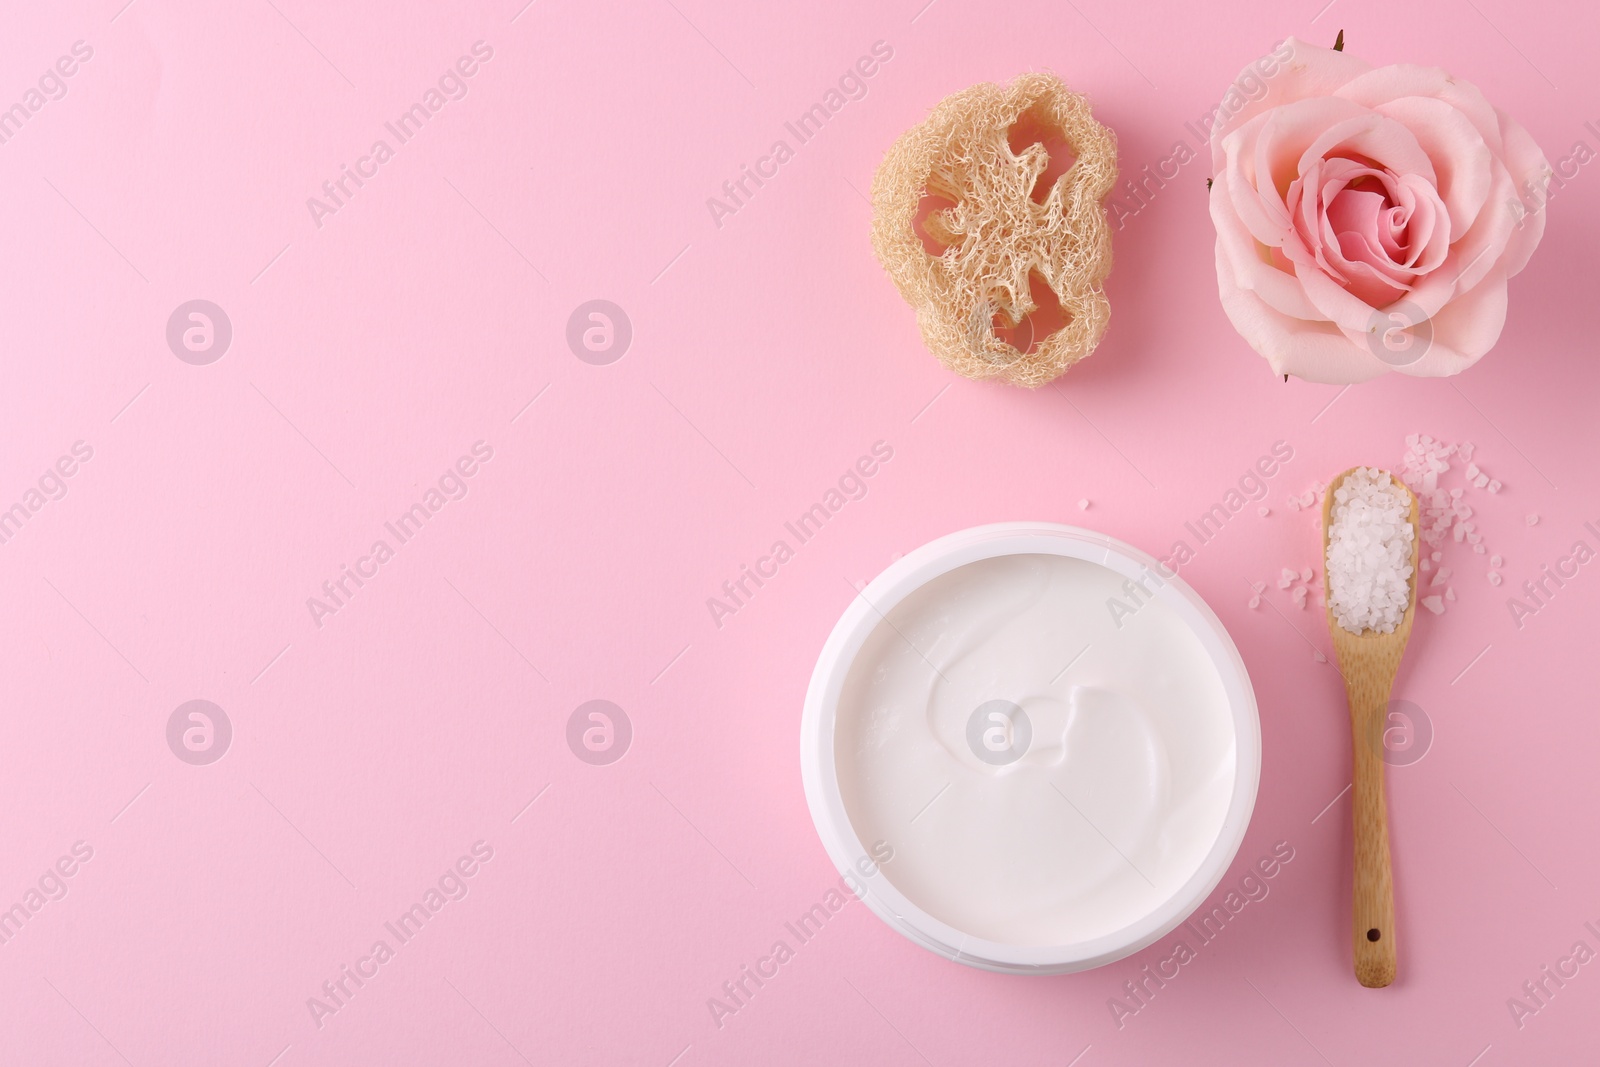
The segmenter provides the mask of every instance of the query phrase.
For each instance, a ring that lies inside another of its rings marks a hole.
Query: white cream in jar
[[[954,566],[921,564],[926,581],[881,581],[862,594],[870,613],[857,621],[855,650],[833,673],[831,768],[823,776],[849,831],[845,845],[885,840],[894,850],[867,902],[911,937],[950,957],[1000,969],[1072,970],[1126,954],[1176,925],[1214,886],[1238,845],[1254,796],[1260,745],[1253,698],[1231,642],[1193,592],[1139,560],[1080,544],[1072,552],[957,552],[975,558]],[[1248,757],[1240,767],[1241,723]]]

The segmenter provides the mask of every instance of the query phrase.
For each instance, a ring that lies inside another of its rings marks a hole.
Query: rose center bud
[[[1329,158],[1321,169],[1322,224],[1319,243],[1326,268],[1346,289],[1373,307],[1383,307],[1403,297],[1417,277],[1431,238],[1447,235],[1448,224],[1434,208],[1437,199],[1436,190],[1418,187],[1415,181],[1364,160]]]
[[[1386,219],[1387,227],[1379,233],[1384,242],[1385,248],[1396,257],[1405,243],[1406,229],[1411,213],[1407,208],[1400,206],[1392,206],[1387,210]]]

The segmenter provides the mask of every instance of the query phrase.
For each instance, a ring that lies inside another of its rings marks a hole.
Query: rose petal
[[[1225,255],[1219,247],[1217,257],[1220,299],[1225,312],[1236,330],[1255,351],[1265,358],[1276,374],[1292,374],[1309,381],[1342,384],[1364,381],[1378,376],[1391,369],[1363,346],[1358,349],[1343,332],[1327,322],[1312,322],[1285,315],[1266,304],[1260,296],[1235,284],[1227,268]]]
[[[1404,97],[1417,97],[1441,100],[1464,115],[1478,131],[1494,156],[1502,152],[1500,125],[1497,113],[1476,86],[1453,78],[1444,70],[1405,64],[1397,64],[1367,71],[1351,80],[1335,91],[1335,95],[1372,109]]]
[[[1406,245],[1409,253],[1403,265],[1415,274],[1425,274],[1434,270],[1447,259],[1452,235],[1458,232],[1457,225],[1435,187],[1420,176],[1406,174],[1399,182],[1399,201],[1406,214]]]
[[[1399,368],[1402,372],[1418,376],[1448,376],[1466,369],[1494,347],[1502,333],[1508,309],[1507,276],[1503,270],[1497,270],[1467,293],[1452,301],[1433,318],[1433,343],[1426,357],[1413,367]]]
[[[1498,271],[1467,294],[1453,301],[1430,320],[1431,336],[1426,353],[1416,363],[1390,368],[1400,373],[1415,377],[1442,377],[1454,375],[1468,368],[1494,347],[1502,332],[1508,305],[1508,289],[1504,274]],[[1364,345],[1367,337],[1360,335],[1351,338],[1352,345]]]
[[[1348,291],[1370,307],[1377,308],[1387,306],[1402,298],[1410,289],[1409,280],[1398,281],[1377,265],[1383,255],[1381,251],[1373,249],[1365,235],[1348,231],[1340,235],[1340,246],[1343,260],[1342,269]]]
[[[1273,52],[1242,70],[1234,85],[1248,87],[1263,83],[1265,87],[1253,100],[1241,92],[1246,99],[1241,107],[1222,118],[1212,130],[1211,139],[1213,175],[1222,171],[1224,164],[1223,140],[1259,116],[1283,105],[1302,100],[1329,96],[1342,86],[1371,69],[1371,65],[1348,53],[1314,46],[1291,36]]]
[[[1334,124],[1369,121],[1372,114],[1347,101],[1326,97],[1287,104],[1245,125],[1226,138],[1222,148],[1225,164],[1217,173],[1228,172],[1232,178],[1230,195],[1238,212],[1256,239],[1269,247],[1279,247],[1291,233],[1290,213],[1284,198],[1293,180],[1300,176],[1300,163],[1309,147]]]
[[[1493,179],[1489,196],[1472,229],[1453,243],[1445,261],[1425,276],[1421,276],[1413,288],[1410,298],[1427,316],[1434,316],[1452,300],[1471,290],[1498,268],[1516,228],[1521,207],[1513,194],[1510,178],[1502,165],[1493,167]]]
[[[1218,233],[1218,255],[1228,261],[1235,284],[1255,292],[1272,307],[1285,314],[1305,319],[1318,318],[1320,314],[1307,298],[1290,264],[1286,270],[1275,265],[1264,255],[1262,247],[1248,231],[1231,207],[1225,183],[1229,180],[1227,175],[1217,177],[1210,199],[1210,212]]]
[[[1516,194],[1522,196],[1520,213],[1512,203],[1505,206],[1514,219],[1513,230],[1501,259],[1509,278],[1519,274],[1540,242],[1544,229],[1546,212],[1544,208],[1553,171],[1544,154],[1524,128],[1502,113],[1499,117],[1505,148],[1504,162]]]
[[[1334,157],[1312,164],[1302,183],[1316,189],[1315,199],[1308,198],[1299,206],[1298,217],[1301,230],[1308,233],[1315,231],[1315,236],[1307,239],[1321,246],[1333,248],[1337,258],[1339,242],[1337,234],[1341,228],[1365,229],[1376,246],[1383,247],[1377,226],[1362,227],[1352,218],[1344,225],[1333,225],[1327,216],[1334,203],[1349,186],[1359,183],[1377,193],[1382,201],[1394,201],[1400,196],[1400,184],[1385,172],[1346,158]],[[1338,267],[1331,260],[1323,265],[1338,276]]]
[[[1298,167],[1302,172],[1312,159],[1334,156],[1361,155],[1378,167],[1400,174],[1416,174],[1434,183],[1435,173],[1432,162],[1412,131],[1400,123],[1379,113],[1363,109],[1359,116],[1330,125],[1305,148]]]
[[[1493,157],[1480,132],[1463,113],[1441,100],[1405,97],[1376,106],[1375,110],[1405,125],[1412,133],[1435,166],[1438,192],[1450,216],[1454,233],[1465,233],[1472,225],[1490,190]]]

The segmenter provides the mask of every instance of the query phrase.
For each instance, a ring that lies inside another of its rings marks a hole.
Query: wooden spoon
[[[1386,726],[1389,695],[1412,628],[1416,606],[1420,539],[1418,502],[1407,486],[1393,479],[1410,500],[1410,521],[1413,531],[1409,603],[1395,631],[1385,634],[1370,630],[1354,634],[1341,626],[1334,615],[1327,571],[1327,546],[1336,491],[1354,469],[1341,473],[1326,490],[1323,511],[1323,556],[1324,588],[1330,634],[1349,703],[1353,745],[1353,955],[1355,976],[1364,987],[1389,986],[1396,974],[1393,891],[1384,783],[1383,736]]]

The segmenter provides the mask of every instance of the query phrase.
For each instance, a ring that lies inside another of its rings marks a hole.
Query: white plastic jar
[[[937,540],[894,562],[852,601],[823,647],[806,696],[801,737],[802,777],[812,817],[830,858],[879,917],[918,944],[956,962],[1007,973],[1054,974],[1096,967],[1138,951],[1174,929],[1210,895],[1236,854],[1253,808],[1260,770],[1260,721],[1245,665],[1220,621],[1186,584],[1133,547],[1089,530],[1055,524],[1010,523],[969,529]]]

